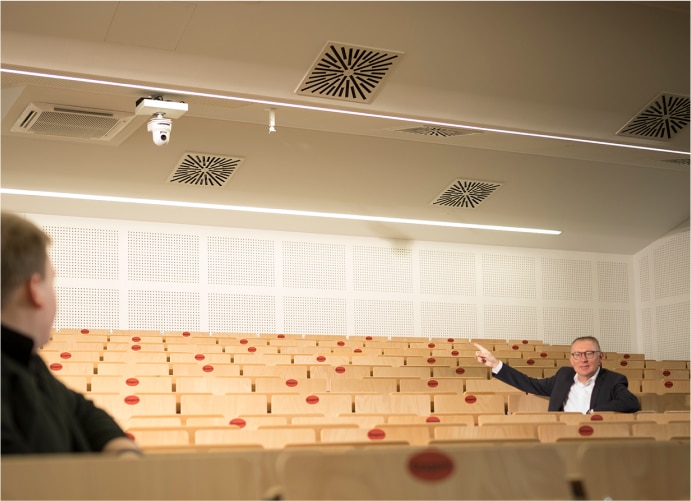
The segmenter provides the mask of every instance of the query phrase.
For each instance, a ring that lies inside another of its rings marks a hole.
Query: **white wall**
[[[215,332],[331,334],[476,338],[537,339],[553,344],[566,344],[579,335],[597,335],[605,351],[646,353],[646,357],[689,358],[688,329],[688,234],[651,245],[648,256],[636,256],[637,271],[647,267],[650,278],[635,278],[633,256],[387,240],[307,234],[27,214],[53,237],[51,256],[56,267],[59,304],[56,327],[176,330]],[[638,290],[646,280],[666,282],[671,273],[679,283],[671,300],[668,290],[656,286],[654,299]],[[675,350],[664,348],[685,336],[686,342]],[[675,271],[686,258],[686,279]],[[636,307],[639,297],[645,298],[639,312]]]

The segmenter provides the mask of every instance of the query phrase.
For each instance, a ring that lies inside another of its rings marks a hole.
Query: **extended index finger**
[[[478,350],[486,352],[490,352],[486,348],[481,345],[477,343],[473,343],[473,344]]]

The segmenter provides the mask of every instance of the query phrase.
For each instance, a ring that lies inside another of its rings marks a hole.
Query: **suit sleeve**
[[[515,369],[504,363],[501,369],[497,374],[492,374],[495,378],[525,392],[542,396],[550,396],[554,387],[556,376],[545,378],[532,378]]]
[[[628,388],[628,381],[626,376],[611,371],[607,371],[607,379],[611,379],[610,384],[604,385],[593,404],[595,411],[609,411],[631,413],[636,412],[640,410],[640,404],[638,399]]]

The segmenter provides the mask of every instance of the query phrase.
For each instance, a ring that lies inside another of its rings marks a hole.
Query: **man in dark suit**
[[[555,375],[544,379],[532,378],[498,360],[489,350],[478,344],[474,344],[477,349],[476,355],[479,362],[491,368],[494,377],[508,384],[528,393],[549,397],[548,411],[582,412],[583,414],[596,411],[637,412],[640,408],[639,399],[628,390],[628,380],[624,375],[602,368],[601,363],[604,357],[597,339],[591,335],[575,339],[571,346],[570,361],[572,367],[561,367]]]

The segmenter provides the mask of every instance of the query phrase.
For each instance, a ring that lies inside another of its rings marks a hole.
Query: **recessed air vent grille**
[[[674,159],[663,160],[660,162],[664,163],[676,165],[684,165],[689,166],[691,163],[690,158],[676,158]]]
[[[129,113],[109,110],[104,110],[43,103],[31,103],[22,113],[11,128],[12,132],[85,140],[111,141],[135,115]]]
[[[617,132],[617,135],[650,139],[669,140],[690,123],[690,97],[663,93],[659,95]]]
[[[473,180],[469,180],[457,179],[432,201],[431,205],[448,207],[463,208],[476,208],[479,204],[483,202],[501,186],[501,183]]]
[[[238,157],[224,156],[200,153],[193,153],[187,152],[183,156],[169,178],[168,182],[177,184],[218,187],[224,186],[235,172],[238,166],[242,163],[243,159]]]
[[[402,55],[400,52],[349,45],[333,42],[328,42],[309,71],[296,90],[296,94],[317,97],[323,97],[362,103],[370,103],[379,91],[385,79],[391,72]]]
[[[438,137],[443,138],[468,135],[477,134],[481,132],[465,129],[435,126],[421,126],[417,127],[403,129],[399,129],[396,131],[412,134],[433,137]]]

